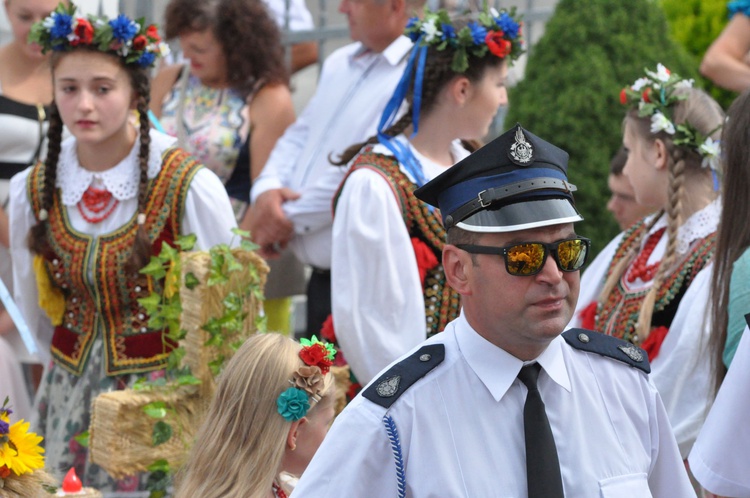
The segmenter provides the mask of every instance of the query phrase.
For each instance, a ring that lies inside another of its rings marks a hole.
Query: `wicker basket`
[[[103,468],[114,478],[118,479],[144,471],[156,460],[166,459],[174,469],[183,463],[217,384],[207,364],[221,355],[228,359],[233,353],[230,343],[244,340],[255,332],[255,322],[261,303],[253,297],[247,300],[245,319],[240,332],[224,338],[224,345],[220,347],[204,345],[210,336],[201,328],[211,317],[220,317],[223,313],[223,300],[231,292],[237,292],[252,285],[264,287],[268,268],[264,261],[253,252],[237,249],[232,252],[244,269],[229,274],[229,281],[223,285],[206,286],[211,258],[207,252],[182,253],[182,272],[180,296],[182,306],[181,327],[188,333],[181,343],[185,350],[183,364],[189,366],[193,375],[202,381],[199,386],[167,387],[162,390],[134,391],[130,389],[105,393],[96,397],[93,403],[90,430],[90,460]],[[164,401],[171,409],[163,420],[173,428],[173,435],[167,442],[155,447],[152,443],[153,428],[156,420],[144,413],[143,407],[155,401]],[[195,275],[200,283],[191,290],[184,285],[187,273]]]
[[[0,489],[0,497],[6,498],[42,498],[52,496],[44,488],[44,486],[50,486],[54,487],[56,484],[54,479],[42,469],[38,469],[33,472],[19,476],[11,475],[4,479],[4,487]]]

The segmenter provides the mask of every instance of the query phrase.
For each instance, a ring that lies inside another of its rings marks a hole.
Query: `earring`
[[[295,451],[296,449],[296,443],[293,443],[290,449],[291,451]]]

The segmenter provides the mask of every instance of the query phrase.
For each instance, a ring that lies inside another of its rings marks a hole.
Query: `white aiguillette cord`
[[[0,300],[13,321],[30,355],[38,353],[36,342],[29,329],[20,311],[15,302],[12,298],[6,286],[0,277]]]

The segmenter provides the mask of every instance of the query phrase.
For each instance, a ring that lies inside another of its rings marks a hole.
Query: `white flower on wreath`
[[[675,128],[673,124],[664,114],[660,112],[655,112],[651,117],[651,126],[650,131],[654,134],[664,131],[671,135],[675,135]]]
[[[675,88],[692,88],[694,84],[694,80],[692,79],[685,79],[681,80],[675,84]]]
[[[422,25],[422,31],[425,35],[425,42],[430,43],[438,37],[442,35],[442,32],[440,32],[436,24],[436,18],[430,19]]]
[[[77,18],[73,18],[71,24],[71,31],[67,36],[67,40],[70,42],[75,42],[79,38],[77,34],[76,33],[76,29],[78,25],[78,20]]]
[[[715,171],[719,168],[720,145],[720,141],[715,141],[709,136],[698,148],[699,153],[703,156],[702,167],[708,167]]]
[[[644,87],[651,83],[650,79],[645,77],[641,77],[635,81],[631,87],[633,91],[637,92],[641,91]]]
[[[658,81],[665,82],[669,80],[670,76],[670,72],[663,64],[659,63],[657,65],[657,71],[655,72],[650,71],[646,70],[646,73],[652,78]]]

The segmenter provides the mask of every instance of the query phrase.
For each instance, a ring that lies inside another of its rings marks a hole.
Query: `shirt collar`
[[[524,364],[532,363],[523,361],[491,343],[481,336],[471,327],[462,313],[456,321],[456,341],[461,352],[468,364],[488,389],[495,400],[499,402],[513,383]],[[562,350],[563,337],[557,336],[549,345],[542,354],[534,360],[539,363],[552,380],[566,390],[571,392],[571,386]]]
[[[374,53],[360,43],[358,47],[351,55],[351,61],[361,60],[365,55],[370,54],[377,56],[382,56],[391,66],[396,66],[404,60],[413,46],[413,43],[407,36],[401,35],[380,53]]]

